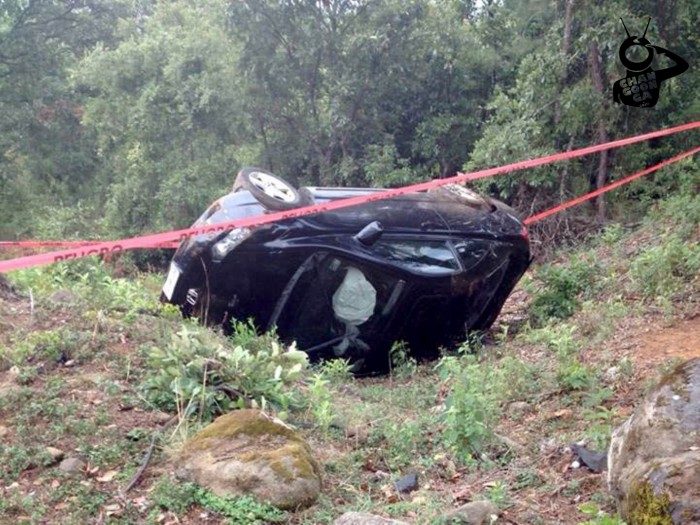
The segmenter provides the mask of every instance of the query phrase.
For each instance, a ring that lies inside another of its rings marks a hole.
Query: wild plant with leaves
[[[180,330],[162,345],[149,347],[146,356],[147,366],[154,372],[144,378],[142,388],[148,400],[163,409],[177,412],[180,417],[198,416],[204,421],[233,408],[241,408],[248,405],[265,407],[269,403],[282,410],[287,409],[296,403],[295,383],[307,366],[308,359],[306,354],[293,346],[283,346],[273,333],[258,336],[252,323],[236,322],[232,336],[228,338],[192,323],[183,323]]]

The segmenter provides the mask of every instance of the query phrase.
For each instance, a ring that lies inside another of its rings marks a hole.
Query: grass
[[[243,326],[234,340],[182,321],[178,313],[155,302],[163,276],[140,274],[117,280],[105,266],[84,261],[15,273],[11,278],[24,296],[0,301],[0,477],[0,522],[37,523],[197,523],[203,513],[211,523],[330,523],[346,510],[369,511],[415,523],[444,523],[443,512],[476,498],[490,499],[517,523],[620,523],[606,494],[604,476],[569,467],[573,457],[564,450],[570,443],[585,440],[590,449],[605,450],[612,429],[629,414],[629,408],[666,368],[624,351],[624,343],[641,335],[646,327],[666,325],[698,310],[697,293],[699,200],[687,199],[662,207],[637,230],[609,227],[594,241],[545,266],[536,267],[518,293],[528,297],[518,315],[528,320],[524,325],[508,322],[508,310],[488,338],[473,336],[436,362],[417,363],[399,342],[392,352],[392,373],[384,377],[352,378],[348,363],[339,360],[312,367],[284,357],[286,349],[272,337],[258,338]],[[165,449],[190,435],[220,411],[254,402],[294,424],[311,445],[325,473],[324,491],[314,507],[285,515],[245,498],[218,498],[196,486],[174,480]],[[182,418],[177,433],[164,433],[143,479],[124,499],[118,492],[134,476],[153,433],[175,413]],[[46,449],[53,446],[85,462],[80,473],[63,474]],[[392,483],[411,470],[419,474],[419,490],[408,494],[397,493]],[[225,384],[241,396],[219,396]],[[516,418],[511,407],[522,403]],[[206,368],[216,359],[216,373]]]

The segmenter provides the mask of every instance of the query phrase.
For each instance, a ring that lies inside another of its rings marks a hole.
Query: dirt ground
[[[569,437],[581,437],[589,423],[581,414],[580,407],[563,405],[558,395],[543,395],[522,419],[503,418],[497,429],[525,451],[505,467],[475,472],[457,467],[449,477],[437,466],[428,467],[422,482],[423,491],[404,500],[407,504],[420,505],[420,499],[437,495],[438,501],[453,507],[487,493],[502,484],[512,491],[502,517],[505,524],[576,524],[585,520],[577,506],[606,492],[605,474],[571,468],[572,456],[561,448]],[[97,417],[105,422],[93,436],[85,436],[80,443],[68,434],[51,444],[67,451],[90,446],[95,450],[124,442],[122,437],[136,429],[144,435],[120,453],[129,455],[88,464],[79,484],[106,497],[96,522],[107,522],[105,509],[118,509],[112,513],[117,518],[126,503],[112,499],[127,478],[104,481],[112,469],[121,470],[127,462],[134,467],[141,459],[150,433],[167,419],[166,414],[146,411],[127,402],[130,386],[123,376],[124,369],[103,358],[77,366],[63,365],[39,376],[30,386],[38,393],[47,386],[47,375],[60,375],[66,384],[64,402],[74,402],[80,409],[74,417],[79,424],[86,424]],[[614,331],[598,348],[588,351],[587,359],[594,361],[603,352],[610,362],[632,362],[632,373],[604,405],[618,422],[631,413],[644,391],[643,385],[657,378],[659,371],[674,361],[700,357],[700,312],[686,312],[675,318],[653,313],[622,318]],[[0,293],[0,344],[10,344],[16,331],[47,330],[62,326],[73,326],[77,331],[80,318],[65,310],[51,311],[34,307],[29,298],[16,296],[5,286]],[[41,523],[61,523],[75,496],[61,497],[56,494],[65,482],[48,469],[33,465],[19,475],[14,487],[9,483],[0,488],[0,498],[18,489],[27,494],[39,495],[50,507]],[[358,494],[346,499],[338,490],[353,476],[360,479],[351,490],[367,490],[366,497],[379,507],[400,504],[395,495],[382,493],[371,481],[377,473],[371,462],[377,450],[367,453],[364,471],[329,473],[326,480],[328,495],[338,507],[357,505]],[[138,366],[138,360],[133,359],[140,341],[119,330],[106,331],[104,352],[112,359]],[[147,501],[153,484],[167,469],[165,455],[154,458],[139,484],[130,494],[128,503],[132,509]],[[499,322],[507,324],[515,331],[523,323],[528,299],[521,290],[511,297]],[[19,436],[12,406],[0,410],[0,426],[5,428],[2,444],[9,446],[31,443],[31,436]],[[319,452],[320,458],[332,461],[343,455],[357,452],[351,443],[339,440],[318,442],[327,449]],[[224,523],[213,515],[205,518],[196,509],[178,517],[166,512],[161,523]],[[393,388],[392,378],[357,380],[360,388]],[[10,369],[0,372],[0,389],[15,389]],[[37,433],[50,432],[49,423],[39,417],[29,420]],[[0,516],[0,520],[30,523],[29,516],[16,512]],[[421,518],[410,509],[396,514],[397,518],[422,524]],[[524,361],[538,359],[525,344],[516,350]],[[308,513],[290,516],[290,523],[311,523]],[[540,479],[531,486],[519,487],[526,474]],[[304,436],[313,443],[316,439],[311,431],[304,431]],[[80,327],[90,332],[94,327]]]

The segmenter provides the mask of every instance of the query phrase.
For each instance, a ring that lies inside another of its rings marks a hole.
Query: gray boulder
[[[615,496],[621,516],[631,525],[657,523],[661,525],[700,524],[700,358],[695,358],[681,365],[662,380],[658,388],[646,398],[627,421],[613,432],[608,458],[608,482],[611,493]]]
[[[374,515],[369,513],[357,512],[348,512],[337,518],[333,523],[333,525],[408,525],[407,523]]]
[[[184,445],[177,459],[178,467],[176,474],[180,479],[191,481],[208,488],[218,495],[249,495],[263,502],[268,502],[281,509],[292,510],[308,506],[316,500],[321,488],[320,468],[312,456],[310,448],[293,430],[280,421],[272,418],[257,410],[238,410],[220,417],[199,432]]]

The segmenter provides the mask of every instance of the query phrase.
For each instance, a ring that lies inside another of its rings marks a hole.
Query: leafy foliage
[[[700,247],[696,244],[687,243],[682,241],[677,237],[673,236],[660,246],[651,247],[634,260],[632,266],[632,275],[636,282],[639,290],[647,297],[667,296],[676,292],[700,273]]]
[[[243,407],[247,401],[263,407],[269,402],[285,410],[294,403],[294,395],[291,387],[306,367],[307,355],[293,347],[284,348],[271,333],[257,337],[253,324],[235,323],[234,334],[227,340],[205,328],[185,323],[165,345],[151,347],[147,353],[147,365],[156,372],[145,377],[142,387],[148,399],[161,408],[172,411],[176,410],[181,417],[197,416],[202,419],[207,420],[234,407]]]
[[[153,492],[153,498],[158,508],[171,511],[180,514],[186,511],[193,505],[197,505],[226,519],[223,523],[230,525],[263,525],[273,523],[281,523],[285,521],[285,513],[268,504],[260,503],[247,496],[218,496],[208,490],[190,482],[180,483],[174,483],[169,477],[163,477],[155,484]]]
[[[473,356],[457,357],[451,356],[442,358],[438,365],[438,370],[443,381],[450,386],[450,393],[445,402],[444,426],[443,437],[446,447],[461,461],[468,464],[477,461],[492,436],[492,426],[499,414],[498,399],[498,383],[495,379],[494,369],[483,365]]]
[[[539,285],[534,297],[530,312],[531,319],[535,324],[540,325],[550,319],[564,319],[570,317],[577,309],[579,305],[579,295],[591,287],[599,270],[594,262],[579,259],[571,262],[567,265],[546,264],[539,268],[534,279]]]

